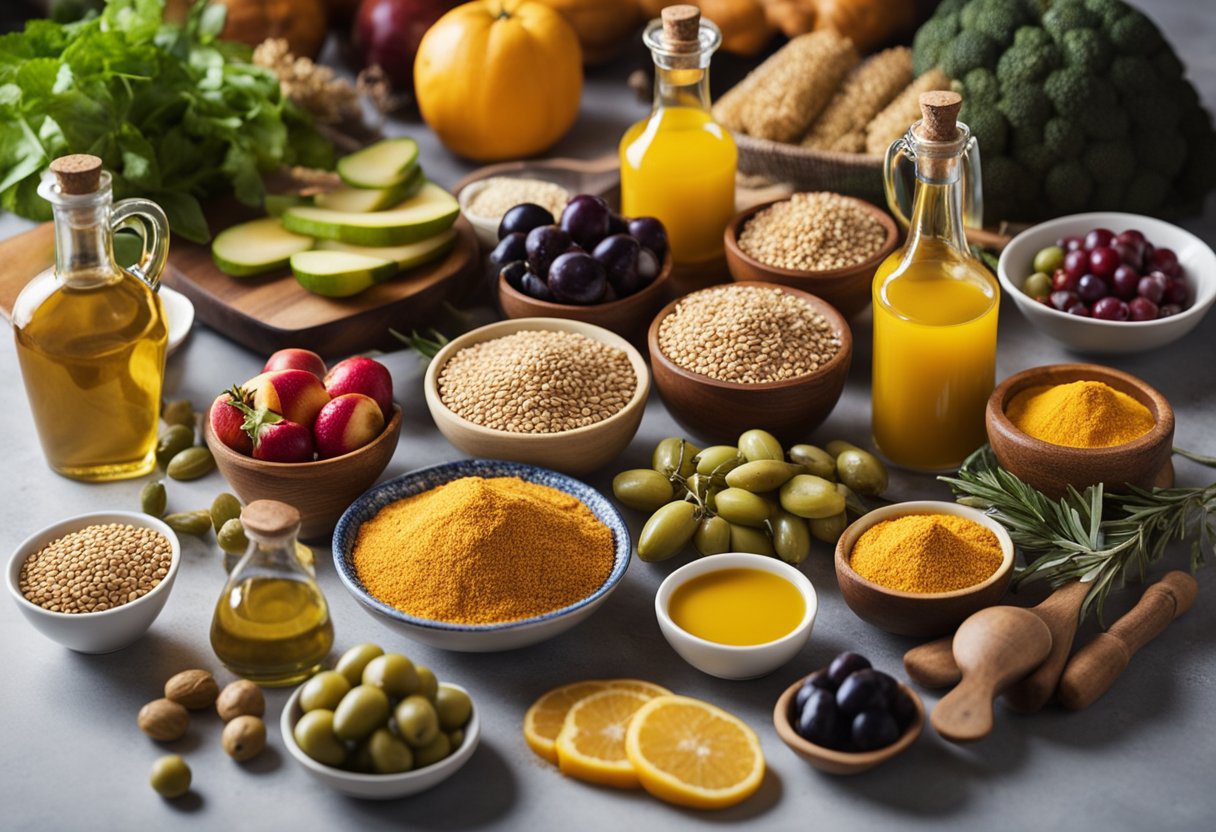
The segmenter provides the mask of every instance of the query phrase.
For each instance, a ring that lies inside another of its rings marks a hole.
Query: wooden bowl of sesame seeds
[[[761,203],[736,215],[724,233],[726,259],[731,276],[735,281],[763,281],[797,288],[821,297],[848,319],[864,310],[871,302],[871,285],[876,269],[897,247],[902,237],[894,220],[882,209],[864,200],[828,192],[795,194],[792,198]]]

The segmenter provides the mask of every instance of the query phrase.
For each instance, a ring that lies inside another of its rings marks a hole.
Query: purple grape
[[[495,267],[500,269],[511,262],[522,261],[527,258],[526,243],[526,234],[519,232],[512,232],[500,238],[498,243],[489,255],[489,262]]]
[[[639,279],[638,270],[638,255],[641,248],[635,239],[625,234],[619,234],[606,237],[596,246],[593,256],[604,265],[609,283],[620,297],[626,296],[644,285]]]
[[[1089,255],[1090,272],[1104,279],[1110,279],[1122,261],[1118,254],[1114,249],[1107,246],[1102,246],[1093,249]]]
[[[1159,307],[1159,318],[1164,318],[1173,316],[1181,313],[1182,307],[1176,304],[1164,304]]]
[[[1136,296],[1140,277],[1135,268],[1122,263],[1114,272],[1111,281],[1112,293],[1121,299],[1128,300]]]
[[[899,739],[900,732],[895,718],[886,711],[878,709],[869,709],[857,714],[852,720],[851,731],[852,747],[857,751],[861,752],[873,750],[891,745]]]
[[[560,226],[577,243],[586,251],[590,251],[609,233],[610,213],[606,202],[599,197],[587,194],[581,194],[572,198],[567,204],[561,215]]]
[[[1106,283],[1099,277],[1093,274],[1086,274],[1079,279],[1076,292],[1080,299],[1088,303],[1092,303],[1104,297],[1108,294],[1108,289]]]
[[[1083,248],[1083,239],[1081,236],[1073,235],[1058,239],[1055,244],[1067,252]]]
[[[1051,293],[1049,297],[1050,305],[1054,308],[1060,311],[1065,311],[1081,301],[1076,291],[1058,290]]]
[[[892,696],[891,712],[901,732],[907,728],[914,720],[917,714],[916,705],[908,693],[900,689]]]
[[[1067,253],[1064,260],[1063,270],[1068,278],[1072,280],[1079,280],[1081,276],[1089,272],[1090,268],[1089,259],[1089,253],[1081,249],[1077,249]]]
[[[514,233],[527,234],[534,229],[542,226],[553,225],[555,220],[551,212],[539,205],[532,203],[522,203],[510,208],[503,216],[498,227],[498,238],[501,240],[509,234]]]
[[[526,239],[526,252],[529,265],[533,273],[543,279],[547,279],[550,266],[557,257],[569,249],[572,241],[569,234],[552,224],[535,228],[528,233]]]
[[[531,272],[527,272],[523,277],[521,283],[521,291],[530,296],[536,299],[546,301],[553,302],[554,298],[553,294],[546,282]]]
[[[1126,321],[1129,316],[1128,304],[1112,296],[1107,296],[1094,303],[1091,311],[1092,317],[1103,320],[1116,321]]]
[[[583,305],[595,304],[603,299],[607,284],[606,271],[602,263],[584,252],[567,252],[558,257],[551,266],[549,277],[549,287],[559,302]]]
[[[1066,312],[1072,315],[1082,317],[1090,317],[1091,315],[1089,307],[1084,302],[1079,302],[1067,308]]]
[[[1157,319],[1159,315],[1159,308],[1154,302],[1143,297],[1136,297],[1128,303],[1129,316],[1132,321],[1149,321]]]
[[[1181,267],[1174,251],[1168,248],[1156,248],[1148,258],[1148,267],[1152,270],[1158,270],[1173,278],[1178,278],[1181,274]]]
[[[661,260],[654,252],[647,248],[643,247],[640,251],[638,257],[638,272],[640,277],[647,283],[655,279],[661,270]]]
[[[1140,231],[1133,229],[1129,229],[1119,233],[1115,238],[1116,242],[1127,245],[1131,245],[1141,250],[1146,242],[1146,238]]]
[[[833,694],[826,690],[815,688],[809,695],[796,715],[794,726],[798,734],[811,743],[829,747],[836,744],[838,732],[837,726],[838,712]]]
[[[608,235],[624,234],[628,234],[628,221],[620,215],[614,212],[610,212],[609,216]]]
[[[838,686],[853,672],[870,668],[872,665],[868,659],[854,652],[847,651],[839,654],[835,657],[828,667],[827,678],[833,685]]]
[[[1084,248],[1091,251],[1098,248],[1110,246],[1114,239],[1114,234],[1110,230],[1103,228],[1098,228],[1092,230],[1085,235],[1084,242]]]
[[[1164,299],[1167,303],[1181,306],[1185,305],[1188,299],[1188,290],[1185,281],[1180,278],[1168,278],[1164,293]]]
[[[1163,298],[1168,279],[1162,272],[1154,272],[1139,279],[1137,286],[1138,295],[1147,299],[1156,304],[1160,304]]]
[[[1125,244],[1116,242],[1111,248],[1117,253],[1123,264],[1138,269],[1142,267],[1142,262],[1139,248]]]
[[[629,221],[629,234],[635,238],[643,247],[651,250],[661,262],[666,254],[669,245],[666,230],[662,222],[653,217],[636,217]]]
[[[523,280],[526,275],[529,274],[527,264],[522,261],[514,261],[506,264],[500,271],[500,276],[513,288],[519,291],[523,292]]]

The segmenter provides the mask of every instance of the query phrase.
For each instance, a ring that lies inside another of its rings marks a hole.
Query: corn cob
[[[950,89],[950,78],[938,69],[934,68],[923,74],[910,84],[870,122],[866,129],[866,152],[871,155],[884,155],[892,142],[903,135],[911,124],[920,118],[919,96],[924,92]]]
[[[911,50],[902,46],[888,49],[868,59],[851,73],[814,123],[802,143],[805,147],[845,152],[859,152],[864,146],[866,125],[913,80]]]
[[[782,142],[794,142],[804,133],[830,99],[844,77],[860,60],[850,40],[831,30],[821,30],[794,38],[724,95],[714,107],[715,118],[729,129],[757,137]]]

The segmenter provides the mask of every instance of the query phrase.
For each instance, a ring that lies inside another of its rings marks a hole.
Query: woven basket
[[[882,157],[812,149],[798,145],[761,139],[738,133],[732,133],[738,148],[738,167],[741,173],[763,177],[773,181],[791,183],[796,191],[832,191],[861,198],[881,206],[886,204],[883,188]]]

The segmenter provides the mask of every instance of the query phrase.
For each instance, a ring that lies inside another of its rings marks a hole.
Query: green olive
[[[745,461],[736,446],[722,445],[715,445],[704,449],[695,457],[696,473],[708,476],[724,476],[730,471]]]
[[[195,510],[197,511],[176,512],[166,515],[161,519],[174,531],[180,534],[187,534],[197,536],[205,535],[211,528],[210,513],[205,510]]]
[[[217,543],[225,553],[233,555],[243,555],[249,547],[248,539],[244,531],[242,521],[238,518],[234,518],[225,522],[216,535]]]
[[[384,690],[374,686],[365,684],[353,688],[343,697],[334,712],[333,723],[334,732],[339,739],[347,741],[357,741],[368,737],[376,728],[384,725],[388,720],[390,709],[389,699]]]
[[[718,493],[715,498],[715,510],[719,516],[733,524],[759,527],[770,517],[770,504],[758,495],[739,488],[727,488]]]
[[[771,539],[767,532],[762,529],[739,525],[731,523],[730,528],[730,550],[736,552],[751,553],[772,556],[775,552]]]
[[[882,462],[872,454],[860,449],[850,449],[842,452],[836,459],[837,475],[840,481],[858,494],[872,497],[881,495],[886,489],[888,484],[888,473]]]
[[[418,675],[419,684],[417,693],[434,703],[436,701],[439,684],[436,676],[433,671],[424,666],[419,665],[415,667]]]
[[[417,749],[421,748],[432,742],[439,733],[439,719],[434,705],[426,697],[416,694],[407,697],[398,704],[394,712],[394,719],[398,732],[409,745]]]
[[[177,454],[193,446],[195,435],[194,429],[184,425],[176,424],[171,426],[159,437],[156,448],[156,459],[162,466],[166,466]]]
[[[835,480],[836,472],[836,465],[835,458],[825,450],[813,445],[799,444],[790,448],[789,456],[792,461],[802,466],[807,473],[827,479]]]
[[[468,694],[456,687],[448,684],[439,684],[434,706],[437,713],[441,729],[445,731],[452,731],[463,727],[468,721],[472,712],[472,702]]]
[[[357,685],[362,682],[364,670],[373,659],[384,654],[383,648],[371,643],[363,643],[350,648],[344,652],[335,666],[335,670],[345,676],[351,686]]]
[[[669,477],[676,473],[683,477],[687,477],[694,473],[696,469],[694,459],[698,452],[697,448],[685,440],[673,436],[662,440],[656,447],[652,456],[652,468],[664,476]]]
[[[738,448],[740,452],[748,462],[765,459],[784,460],[785,454],[779,441],[769,432],[758,429],[752,429],[743,433],[738,440]]]
[[[446,733],[449,740],[450,748],[453,751],[457,750],[463,743],[465,734],[463,730],[459,729],[452,731]]]
[[[775,490],[795,475],[805,471],[801,465],[778,460],[763,459],[746,463],[734,469],[726,475],[726,485],[733,488],[740,488],[753,493],[760,493]]]
[[[215,498],[210,508],[210,513],[214,529],[218,533],[228,520],[240,518],[241,504],[237,497],[224,491]]]
[[[350,683],[342,673],[333,670],[318,672],[304,684],[299,699],[300,706],[304,712],[320,709],[333,710],[337,708],[342,699],[351,689]]]
[[[828,543],[835,544],[849,524],[846,512],[829,517],[809,520],[810,531],[813,537]]]
[[[170,799],[180,797],[188,791],[192,780],[191,770],[182,757],[176,754],[163,756],[156,760],[151,770],[149,781],[152,788],[161,796]]]
[[[162,481],[152,481],[145,484],[141,490],[140,497],[141,510],[145,513],[158,518],[164,515],[167,503],[167,493]]]
[[[709,494],[718,490],[714,484],[714,478],[710,476],[695,473],[685,480],[685,487],[688,493],[692,495],[704,502],[707,498]]]
[[[847,450],[862,450],[858,446],[843,440],[832,440],[825,445],[826,452],[834,458],[838,457],[841,453]]]
[[[673,499],[673,485],[667,477],[653,469],[630,469],[617,474],[614,478],[612,484],[613,493],[617,500],[629,507],[641,511],[652,512]]]
[[[374,773],[373,763],[370,745],[372,737],[357,744],[350,752],[344,766],[349,770],[367,774]],[[379,729],[372,734],[373,738],[380,730],[388,729]]]
[[[1038,251],[1035,256],[1033,262],[1033,266],[1036,272],[1044,272],[1050,274],[1063,266],[1065,255],[1064,249],[1058,246],[1053,245],[1044,248]]]
[[[195,415],[191,402],[185,398],[166,403],[162,410],[161,418],[168,425],[177,425],[188,426],[193,430],[195,423]]]
[[[419,678],[414,665],[409,659],[398,654],[385,654],[372,658],[367,664],[362,675],[362,684],[369,685],[382,689],[384,693],[393,698],[400,698],[417,692],[419,688]]]
[[[784,511],[778,511],[771,522],[773,547],[778,557],[790,564],[797,565],[801,563],[810,555],[811,539],[806,520]]]
[[[836,491],[845,499],[845,513],[854,515],[858,517],[868,513],[869,509],[856,493],[855,493],[845,484],[841,482],[836,482]]]
[[[783,509],[800,517],[811,519],[828,517],[842,512],[845,507],[845,500],[837,491],[834,483],[820,477],[805,474],[796,476],[780,488],[780,502]]]
[[[327,708],[306,712],[297,722],[293,730],[293,738],[302,751],[311,758],[323,764],[336,767],[341,765],[347,757],[347,748],[334,732],[334,712]]]
[[[452,749],[451,743],[447,735],[439,732],[432,741],[424,746],[415,748],[414,755],[416,769],[436,763],[448,756]]]
[[[374,731],[367,743],[372,772],[383,774],[388,774],[408,771],[414,766],[414,756],[409,747],[386,727],[382,727]]]
[[[166,474],[172,479],[180,481],[188,481],[200,478],[208,474],[216,468],[216,462],[211,452],[206,446],[194,446],[181,451],[172,457],[166,466]]]
[[[698,522],[696,506],[691,503],[681,500],[671,502],[658,509],[646,522],[638,538],[637,552],[640,559],[647,562],[655,562],[664,560],[674,555],[686,546],[694,534]]]
[[[699,522],[693,537],[694,546],[702,556],[724,553],[730,550],[730,525],[723,517],[711,516],[703,519]]]

